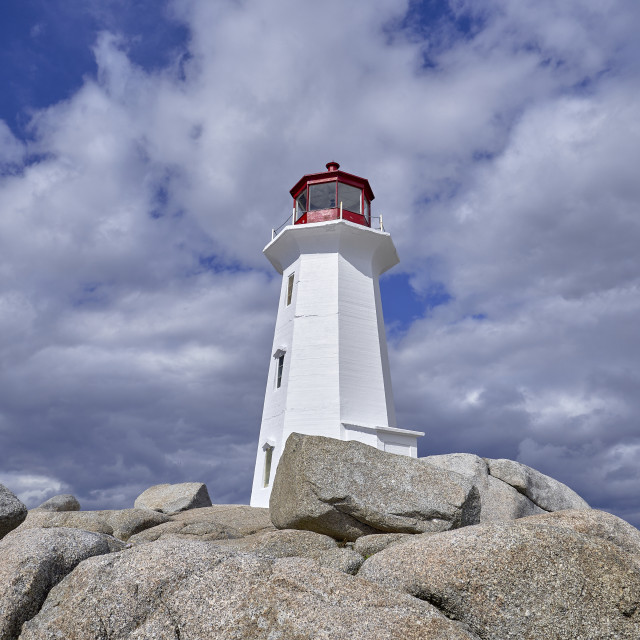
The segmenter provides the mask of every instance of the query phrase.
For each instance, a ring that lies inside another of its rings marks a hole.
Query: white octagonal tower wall
[[[345,440],[357,440],[390,452],[417,456],[416,438],[422,433],[397,428],[395,415],[379,286],[379,275],[399,262],[390,234],[343,220],[324,222],[288,227],[265,248],[264,253],[283,278],[257,454],[251,501],[252,506],[268,506],[273,477],[287,437],[292,433],[319,435]],[[284,354],[281,382],[278,387],[278,359]],[[289,305],[289,278],[292,273],[293,286]],[[265,464],[270,472],[265,476]]]

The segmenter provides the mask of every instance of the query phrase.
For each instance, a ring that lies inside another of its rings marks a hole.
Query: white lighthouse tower
[[[371,228],[371,201],[375,198],[367,180],[339,170],[339,164],[330,162],[326,172],[306,175],[290,190],[294,200],[292,224],[280,232],[264,249],[264,253],[277,271],[283,276],[258,446],[251,500],[251,506],[268,507],[273,477],[287,438],[293,432],[359,441],[392,453],[417,457],[417,437],[424,433],[397,428],[393,399],[378,277],[400,261],[389,233]]]

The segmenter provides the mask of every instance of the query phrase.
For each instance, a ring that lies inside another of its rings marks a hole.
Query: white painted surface
[[[395,453],[417,456],[416,438],[423,433],[397,428],[394,408],[378,277],[399,261],[390,234],[342,220],[288,227],[264,249],[265,255],[283,276],[272,353],[286,352],[281,387],[276,389],[277,359],[272,356],[267,384],[251,500],[251,506],[267,507],[274,475],[286,438],[293,432],[359,441]],[[269,486],[263,487],[265,443],[274,446]],[[292,302],[286,306],[288,276],[295,273]]]

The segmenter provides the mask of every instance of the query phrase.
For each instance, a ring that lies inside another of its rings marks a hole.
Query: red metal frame
[[[366,226],[371,227],[371,202],[375,197],[367,179],[362,178],[339,170],[339,164],[331,161],[327,166],[327,172],[308,174],[303,176],[290,191],[294,201],[294,209],[296,205],[296,199],[303,191],[307,189],[307,209],[310,203],[308,189],[309,185],[332,182],[336,184],[336,203],[338,183],[346,184],[358,188],[360,192],[360,214],[342,209],[342,219]],[[294,224],[305,224],[340,219],[340,206],[334,208],[310,211],[304,212]],[[364,216],[365,206],[365,197],[369,202],[369,220]]]

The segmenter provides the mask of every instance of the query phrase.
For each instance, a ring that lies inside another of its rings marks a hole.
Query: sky
[[[419,456],[455,452],[518,460],[568,484],[591,504],[640,525],[640,255],[640,4],[635,0],[388,0],[304,2],[297,0],[5,0],[0,6],[0,480],[32,507],[56,493],[74,493],[85,509],[129,507],[143,489],[162,482],[205,481],[214,503],[248,503],[281,281],[261,252],[291,208],[289,190],[302,175],[323,170],[329,160],[369,180],[376,195],[373,216],[382,213],[402,261],[381,281],[398,426],[427,432],[419,443]]]

